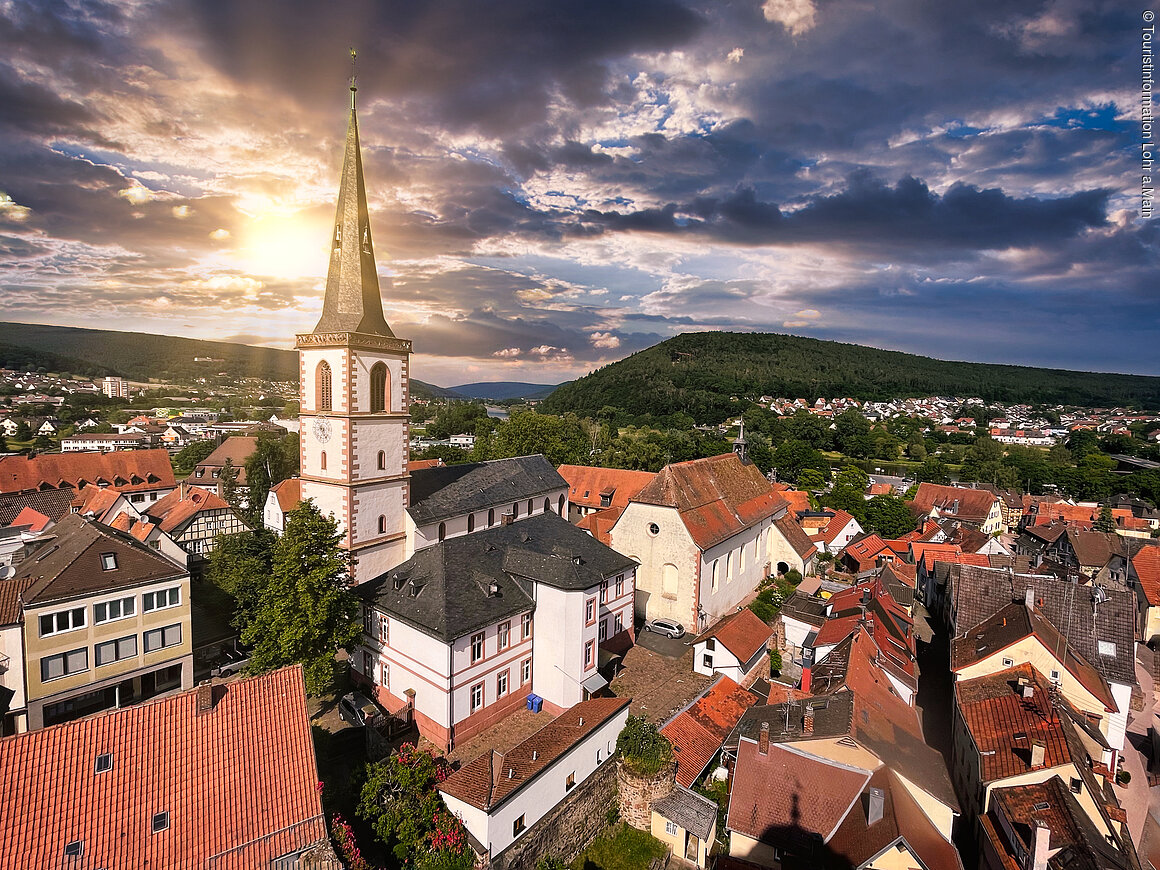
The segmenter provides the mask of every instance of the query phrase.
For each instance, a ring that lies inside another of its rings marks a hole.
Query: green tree
[[[7,452],[8,450],[8,446],[6,438],[3,433],[0,433],[0,453]]]
[[[177,453],[174,457],[175,470],[180,473],[188,474],[215,450],[217,445],[211,438],[192,442]]]
[[[269,490],[275,485],[297,473],[299,469],[299,439],[297,434],[289,433],[281,437],[263,432],[258,438],[254,450],[245,462],[246,480],[249,492],[248,496],[249,516],[256,524],[260,524]]]
[[[796,480],[801,472],[807,469],[815,469],[828,479],[830,474],[830,466],[821,452],[811,446],[807,442],[795,439],[786,441],[774,451],[774,464],[780,479]]]
[[[817,491],[822,489],[826,484],[826,479],[822,472],[813,468],[806,468],[800,472],[797,478],[797,484],[800,489],[808,491]]]
[[[903,500],[893,495],[877,495],[867,501],[865,509],[865,520],[864,527],[869,531],[875,532],[885,539],[897,538],[913,530],[917,524],[914,516]]]
[[[494,459],[537,454],[544,454],[553,465],[570,464],[586,464],[590,449],[590,438],[578,419],[572,414],[563,416],[543,415],[530,411],[514,412],[508,420],[500,424],[486,444],[487,456],[482,458]]]
[[[442,440],[457,434],[474,433],[477,421],[488,418],[486,407],[482,403],[470,402],[451,402],[441,408],[434,418],[426,425],[426,433],[429,437]]]
[[[1116,527],[1114,518],[1110,504],[1104,503],[1101,508],[1100,516],[1093,525],[1094,531],[1107,532],[1114,532]]]
[[[53,441],[46,435],[40,434],[35,437],[32,446],[37,450],[50,450],[55,446]]]
[[[833,439],[835,448],[848,456],[861,459],[869,456],[874,444],[869,423],[859,410],[850,408],[837,415],[834,419]]]
[[[353,649],[362,633],[359,602],[347,587],[348,554],[338,545],[341,539],[335,520],[322,514],[310,499],[286,515],[286,529],[274,548],[269,579],[260,595],[252,618],[241,633],[243,641],[254,646],[250,666],[252,672],[262,672],[297,662],[304,666],[307,689],[313,694],[321,694],[334,679],[336,651]]]
[[[670,762],[672,754],[672,746],[666,737],[659,732],[656,724],[641,716],[630,715],[617,740],[617,750],[620,754],[626,767],[641,776],[651,776],[657,773]]]
[[[242,633],[254,618],[270,578],[274,551],[278,541],[277,536],[262,525],[252,531],[220,536],[210,557],[206,575],[208,580],[231,595],[236,603],[232,625]]]
[[[237,471],[232,462],[231,458],[227,457],[220,471],[219,477],[220,495],[236,511],[241,511],[240,498],[237,482]]]
[[[18,423],[14,435],[15,440],[23,442],[31,441],[33,437],[32,431],[27,421],[22,419]]]
[[[856,466],[845,466],[839,473],[830,492],[818,498],[824,506],[840,509],[850,514],[862,524],[865,520],[865,510],[866,502],[864,495],[869,483],[868,475]]]
[[[472,865],[462,824],[447,811],[435,787],[451,774],[451,767],[445,758],[407,743],[391,754],[386,760],[368,765],[357,811],[402,866],[416,866],[432,870],[470,869]]]
[[[915,479],[919,482],[927,482],[947,485],[950,481],[949,470],[944,462],[936,456],[928,456],[921,467],[915,471]]]

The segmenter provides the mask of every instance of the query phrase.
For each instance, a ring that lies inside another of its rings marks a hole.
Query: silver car
[[[684,636],[686,632],[685,628],[679,623],[673,620],[661,618],[646,621],[644,626],[644,630],[664,635],[676,639]]]

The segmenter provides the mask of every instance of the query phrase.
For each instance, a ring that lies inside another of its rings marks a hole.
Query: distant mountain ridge
[[[766,396],[794,398],[845,397],[868,400],[945,395],[1012,403],[1160,407],[1160,377],[1086,372],[943,360],[837,342],[772,333],[709,332],[681,334],[556,389],[541,405],[543,411],[594,416],[607,406],[635,415],[651,414],[660,417],[682,412],[702,423],[717,423],[740,409],[735,399]]]
[[[519,382],[478,382],[448,388],[449,391],[470,398],[489,399],[501,401],[515,399],[541,399],[551,394],[560,385],[550,385]]]
[[[10,361],[17,367],[43,367],[51,371],[67,371],[88,376],[115,374],[137,381],[156,379],[190,384],[198,377],[216,377],[223,373],[232,380],[250,377],[272,381],[297,382],[299,377],[298,354],[295,350],[251,346],[226,342],[142,333],[8,322],[0,322],[0,366]],[[447,393],[441,389],[412,378],[411,393],[421,399]]]

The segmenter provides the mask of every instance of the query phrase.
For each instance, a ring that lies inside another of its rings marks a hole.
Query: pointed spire
[[[355,103],[355,77],[352,69],[351,84],[351,106],[332,241],[332,250],[322,316],[314,329],[314,333],[354,332],[394,337],[384,317],[369,223]]]

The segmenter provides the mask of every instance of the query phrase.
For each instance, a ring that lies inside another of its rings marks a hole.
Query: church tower
[[[368,581],[405,560],[405,512],[408,502],[409,418],[409,360],[411,341],[395,337],[384,317],[369,224],[355,105],[356,88],[352,78],[350,115],[334,226],[323,313],[312,333],[296,335],[300,364],[300,425],[301,495],[338,520],[343,545],[351,554],[350,574],[353,584]]]

